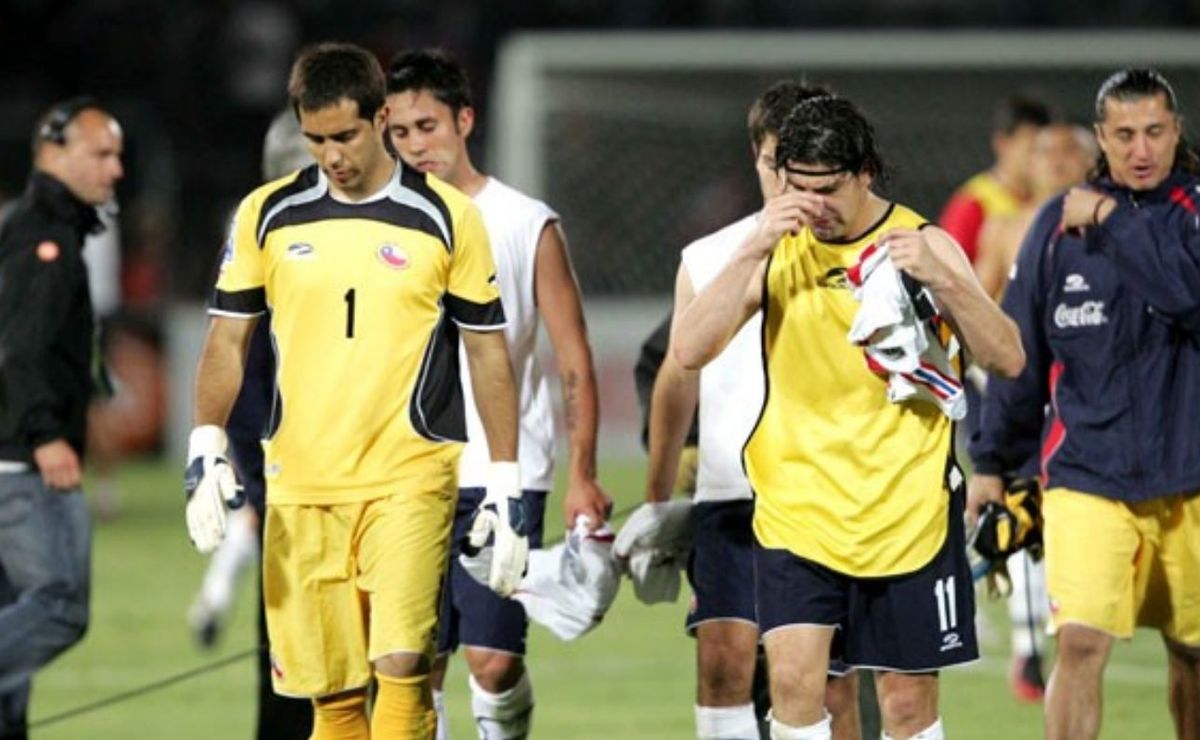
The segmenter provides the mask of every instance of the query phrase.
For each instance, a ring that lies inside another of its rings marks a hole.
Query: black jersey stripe
[[[259,249],[263,247],[265,232],[264,225],[274,212],[283,202],[320,187],[320,177],[318,165],[313,164],[298,171],[292,181],[284,184],[267,196],[259,210],[254,233],[258,236]]]
[[[481,327],[502,325],[507,321],[501,301],[497,298],[485,303],[479,303],[447,293],[443,297],[443,302],[451,318],[456,322],[464,325]]]
[[[467,442],[464,400],[461,386],[458,348],[459,336],[457,328],[446,312],[443,312],[429,339],[417,377],[417,382],[410,401],[410,421],[414,429],[421,437],[434,442]]]
[[[211,298],[210,305],[213,309],[230,313],[251,315],[263,313],[267,308],[265,288],[259,287],[238,291],[225,291],[215,288]]]
[[[315,200],[293,205],[277,212],[265,226],[262,236],[263,241],[270,232],[281,228],[337,219],[353,219],[378,221],[393,226],[421,232],[433,237],[450,250],[450,245],[445,242],[445,235],[439,224],[423,211],[388,198],[362,203],[353,204],[339,202],[327,196]]]
[[[426,174],[407,165],[400,161],[400,183],[402,187],[410,190],[429,202],[440,211],[447,228],[448,248],[452,250],[455,243],[453,231],[453,221],[449,207],[438,193],[428,185]]]

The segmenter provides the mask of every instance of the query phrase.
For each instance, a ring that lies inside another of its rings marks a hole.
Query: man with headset
[[[80,487],[87,407],[94,385],[94,322],[82,252],[84,237],[102,227],[95,207],[112,199],[116,182],[122,177],[122,131],[117,121],[92,98],[76,98],[51,107],[37,122],[32,144],[33,170],[27,188],[0,229],[0,737],[24,737],[31,675],[81,638],[87,627],[90,572],[90,516]]]

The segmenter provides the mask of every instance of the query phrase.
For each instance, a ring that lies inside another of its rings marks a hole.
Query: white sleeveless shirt
[[[554,421],[549,387],[536,355],[539,320],[534,293],[537,246],[544,227],[560,217],[546,205],[491,177],[473,200],[481,211],[491,245],[507,325],[504,330],[518,392],[519,428],[519,458],[522,488],[547,491],[553,487],[554,439]],[[466,355],[460,343],[460,361],[468,439],[459,463],[459,488],[484,487],[490,456],[482,424],[475,406]]]
[[[764,388],[761,335],[762,315],[757,310],[718,356],[702,368],[700,375],[699,404],[699,467],[694,501],[698,503],[751,498],[750,486],[742,466],[742,449],[754,427],[763,404]],[[715,278],[757,225],[757,215],[753,214],[689,244],[682,252],[682,262],[696,295]]]

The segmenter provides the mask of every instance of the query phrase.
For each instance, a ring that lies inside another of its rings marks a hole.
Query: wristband
[[[192,460],[205,455],[215,455],[224,456],[228,448],[228,439],[226,433],[222,427],[215,425],[203,425],[193,429],[189,436],[188,447],[188,459]]]
[[[520,471],[518,462],[509,462],[490,462],[487,471],[487,486],[490,491],[501,492],[506,496],[520,496]]]

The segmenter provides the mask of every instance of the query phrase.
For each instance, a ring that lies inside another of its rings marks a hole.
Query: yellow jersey
[[[264,440],[264,470],[271,503],[333,504],[360,501],[398,493],[398,483],[452,474],[466,437],[458,354],[458,329],[499,330],[505,325],[490,247],[480,214],[469,197],[445,183],[398,163],[395,173],[383,191],[358,203],[334,199],[324,174],[314,165],[256,189],[241,202],[232,224],[210,310],[215,315],[250,316],[271,310],[271,335],[277,361],[275,402]]]
[[[824,243],[806,229],[781,239],[768,263],[763,303],[766,396],[760,418],[744,448],[744,464],[755,495],[754,532],[762,546],[783,549],[844,574],[857,577],[879,577],[913,572],[929,562],[941,547],[947,531],[949,499],[944,483],[952,439],[952,422],[932,404],[891,403],[887,397],[887,380],[868,369],[862,349],[846,339],[858,307],[845,274],[876,236],[892,228],[917,228],[928,222],[906,207],[893,204],[875,225],[853,243]]]
[[[938,224],[954,237],[973,264],[978,259],[979,235],[987,219],[996,216],[1003,217],[1018,214],[1026,202],[1006,187],[991,170],[975,174],[957,189],[945,206],[939,218]]]

